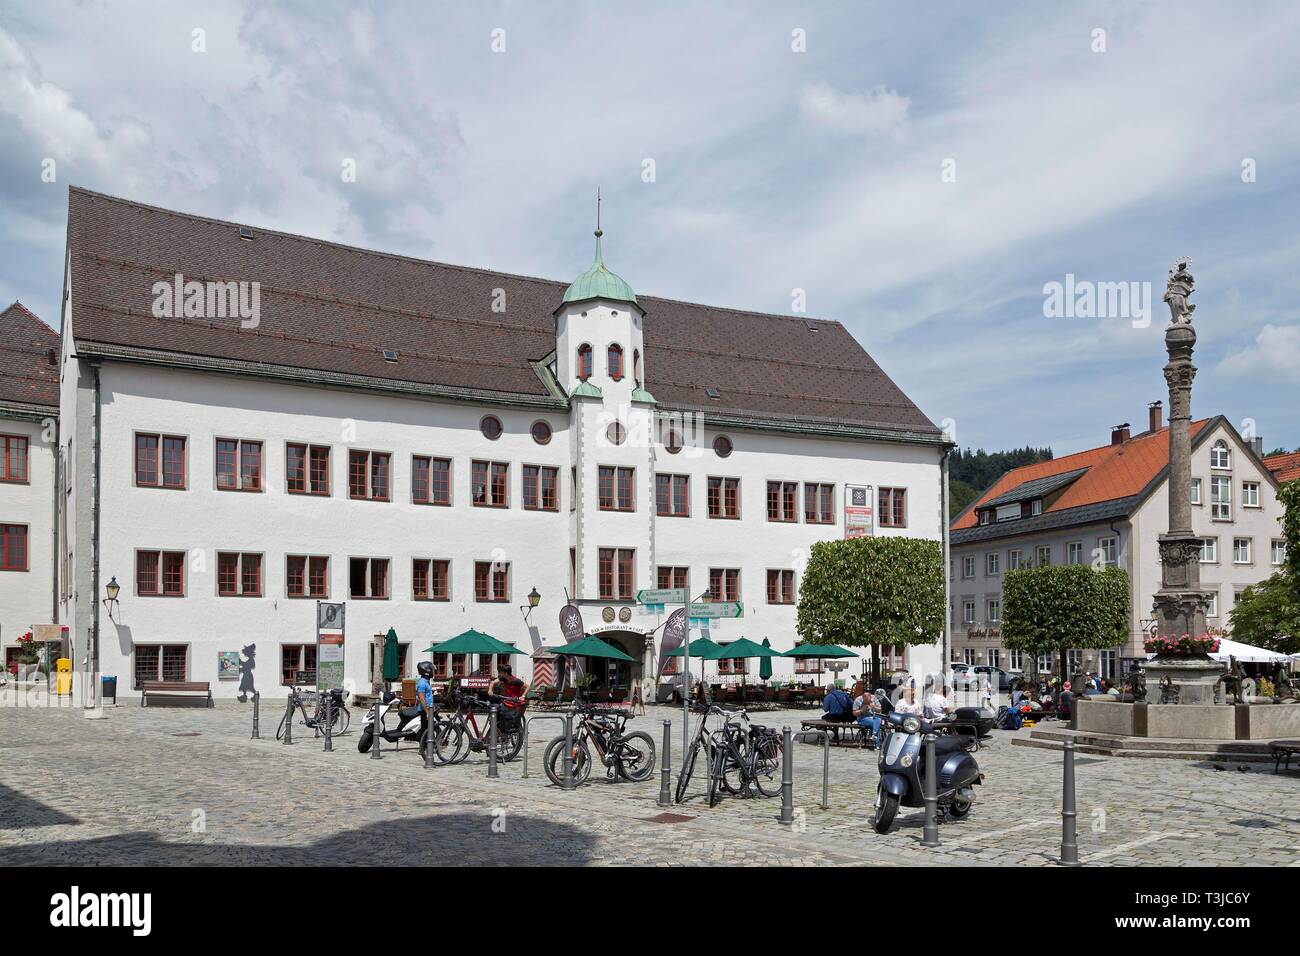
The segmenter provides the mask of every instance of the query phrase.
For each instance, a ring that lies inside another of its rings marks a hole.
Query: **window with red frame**
[[[620,381],[624,375],[623,349],[618,344],[612,344],[608,347],[607,354],[607,362],[608,374],[611,379],[615,381]]]
[[[391,457],[389,453],[353,450],[349,452],[349,497],[355,499],[386,501],[390,500],[390,469]]]
[[[577,351],[577,377],[582,380],[586,380],[592,375],[593,369],[593,352],[592,347],[588,344],[582,344]]]
[[[712,518],[739,519],[739,494],[740,478],[709,477],[707,494],[708,516]]]
[[[449,601],[449,581],[450,561],[443,559],[417,559],[413,559],[413,600]]]
[[[314,674],[316,670],[316,646],[312,644],[297,645],[285,644],[281,646],[281,683],[284,687],[298,683],[299,673],[305,677],[309,674]]]
[[[262,491],[262,441],[218,438],[216,442],[215,466],[216,474],[216,486],[218,490]]]
[[[834,503],[834,485],[826,483],[804,483],[804,506],[805,522],[812,524],[831,524],[835,522]]]
[[[472,463],[471,481],[472,505],[476,507],[487,507],[504,508],[508,507],[508,482],[509,464],[502,462],[492,462],[475,459]]]
[[[767,574],[767,599],[769,604],[795,604],[795,578],[793,570],[784,570],[768,569]]]
[[[29,556],[28,542],[29,530],[27,525],[17,524],[0,524],[0,571],[27,571]]]
[[[798,521],[797,506],[798,483],[794,482],[768,481],[767,486],[767,513],[768,521],[775,522],[794,522]]]
[[[185,585],[185,552],[177,551],[138,551],[136,558],[136,570],[137,594],[141,596],[183,596]]]
[[[662,589],[678,588],[689,590],[689,568],[684,566],[668,566],[660,565],[657,569],[657,588]]]
[[[656,474],[656,513],[660,516],[689,516],[689,475]]]
[[[0,481],[26,483],[29,479],[29,440],[26,436],[0,435]]]
[[[723,601],[732,602],[740,600],[740,570],[733,568],[710,568],[710,585],[709,600],[714,601]]]
[[[185,454],[186,438],[178,436],[136,433],[135,481],[138,486],[182,489],[186,487]]]
[[[878,521],[881,526],[890,527],[906,527],[906,489],[898,488],[882,488],[878,492]]]
[[[501,562],[475,562],[475,601],[480,602],[504,602],[509,600],[509,564]]]
[[[719,659],[717,663],[719,675],[728,675],[735,676],[747,674],[747,667],[748,661],[744,658],[739,658],[735,659]]]
[[[389,560],[385,558],[351,558],[349,562],[349,595],[355,599],[385,599],[389,597]]]
[[[635,551],[631,549],[600,548],[598,552],[598,590],[600,599],[630,600],[635,595],[634,574],[634,561]]]
[[[287,593],[289,597],[302,597],[325,598],[329,597],[328,578],[329,557],[323,556],[288,555],[286,559],[286,571]]]
[[[447,506],[451,505],[451,459],[426,456],[414,456],[412,468],[412,498],[415,503]]]
[[[629,512],[634,510],[634,481],[635,469],[630,467],[598,466],[598,506],[600,510]]]
[[[218,568],[218,596],[262,596],[262,558],[261,554],[219,552],[217,556]]]
[[[558,511],[558,468],[545,466],[524,465],[522,476],[522,489],[523,507],[527,510]]]
[[[133,648],[133,667],[134,689],[139,690],[144,682],[183,682],[187,680],[188,670],[187,666],[188,650],[185,645],[137,645]]]
[[[289,493],[325,496],[330,496],[330,446],[289,443],[286,447],[286,489]]]

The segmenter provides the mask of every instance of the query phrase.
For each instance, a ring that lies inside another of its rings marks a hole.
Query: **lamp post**
[[[534,585],[527,597],[528,605],[521,605],[519,609],[523,612],[525,624],[527,624],[531,612],[539,606],[541,598],[540,594]]]
[[[115,620],[112,616],[114,609],[119,606],[118,597],[120,591],[120,587],[114,575],[105,586],[106,597],[103,602],[107,610],[110,620]]]
[[[101,689],[98,685],[100,679],[98,665],[99,656],[97,626],[88,630],[87,664],[89,673],[84,716],[89,719],[100,719],[106,716],[100,699]],[[110,619],[116,623],[113,612],[119,605],[120,586],[113,575],[105,586],[105,596],[103,603]],[[96,706],[97,701],[101,706]]]

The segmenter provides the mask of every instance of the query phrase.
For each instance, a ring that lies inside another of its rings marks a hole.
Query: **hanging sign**
[[[850,539],[874,535],[873,494],[873,487],[868,485],[846,485],[844,498],[845,506],[845,538]]]
[[[559,613],[559,623],[561,632],[565,639],[566,643],[571,643],[582,638],[584,634],[583,624],[581,614],[578,608],[570,603],[562,607]]]
[[[665,666],[670,660],[667,655],[682,645],[685,640],[688,630],[685,608],[678,608],[670,614],[665,624],[660,646],[659,669],[661,676],[665,671]]]

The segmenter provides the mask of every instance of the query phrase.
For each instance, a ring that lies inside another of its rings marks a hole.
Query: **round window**
[[[683,443],[681,437],[676,430],[669,430],[664,446],[666,451],[671,454],[677,454],[683,449]]]
[[[726,458],[732,453],[733,447],[732,441],[726,435],[718,435],[713,442],[713,448],[716,454],[722,458]]]
[[[482,418],[480,422],[480,430],[484,437],[490,440],[496,440],[501,436],[503,429],[501,422],[496,416],[488,415]]]
[[[619,421],[613,421],[608,427],[606,433],[607,438],[612,445],[622,445],[626,438],[626,432],[624,427]]]
[[[545,445],[549,443],[552,437],[552,428],[548,423],[542,420],[538,420],[532,424],[530,431],[533,439],[538,445]]]

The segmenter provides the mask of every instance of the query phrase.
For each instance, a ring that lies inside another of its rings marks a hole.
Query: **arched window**
[[[623,351],[620,345],[616,344],[612,344],[608,347],[607,354],[607,364],[609,377],[614,381],[618,381],[622,379],[624,375],[623,364]]]
[[[588,344],[584,344],[579,347],[577,354],[577,377],[582,380],[586,380],[592,375],[593,367],[593,352],[592,347]]]
[[[637,386],[642,385],[641,358],[639,350],[634,349],[633,356],[633,361],[632,376]]]
[[[1231,458],[1230,451],[1226,442],[1222,440],[1218,440],[1212,447],[1211,452],[1211,468],[1226,470],[1231,468]]]

